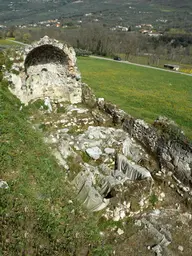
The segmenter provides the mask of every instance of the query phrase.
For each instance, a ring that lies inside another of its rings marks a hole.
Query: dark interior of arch
[[[52,63],[65,65],[66,63],[66,56],[64,52],[60,49],[54,46],[50,45],[46,44],[48,45],[43,45],[35,48],[27,55],[24,66],[25,66],[25,70],[26,70],[31,66],[42,64]]]

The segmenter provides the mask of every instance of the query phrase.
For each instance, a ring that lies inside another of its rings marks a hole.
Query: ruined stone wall
[[[159,167],[155,174],[164,178],[168,175],[173,177],[177,182],[179,186],[178,189],[181,189],[180,194],[183,195],[183,193],[188,192],[192,195],[192,192],[189,191],[192,186],[192,147],[190,143],[187,139],[182,132],[178,134],[173,133],[173,134],[162,131],[154,125],[150,125],[146,123],[142,120],[136,119],[130,116],[123,111],[119,109],[113,104],[107,102],[103,99],[98,99],[98,108],[109,115],[113,121],[114,125],[119,125],[142,145],[143,145],[148,152],[153,156]],[[155,123],[159,122],[161,125],[165,125],[169,128],[173,126],[176,127],[176,126],[172,121],[171,125],[166,118],[159,118],[162,120],[157,120]]]
[[[81,96],[82,92],[80,79],[81,77],[76,65],[76,57],[74,49],[66,44],[61,43],[56,40],[50,38],[46,36],[39,41],[22,49],[19,53],[23,61],[17,64],[14,64],[14,69],[15,69],[20,71],[18,75],[14,73],[10,73],[8,77],[12,84],[10,87],[10,89],[22,102],[26,104],[31,101],[36,99],[48,97],[52,100],[64,101],[68,101],[72,103],[76,103],[81,102]]]

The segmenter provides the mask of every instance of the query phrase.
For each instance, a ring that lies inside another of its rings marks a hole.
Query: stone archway
[[[26,82],[27,88],[31,89],[31,94],[33,94],[35,98],[42,97],[46,97],[55,98],[62,96],[64,100],[69,100],[69,91],[67,85],[66,87],[68,72],[68,60],[67,56],[63,50],[53,45],[48,44],[44,44],[34,48],[27,55],[24,64],[26,76]]]
[[[47,44],[39,46],[38,46],[28,53],[27,57],[26,57],[24,65],[26,74],[28,75],[33,74],[39,74],[43,71],[51,72],[52,73],[57,73],[57,71],[59,76],[60,72],[63,76],[67,71],[67,57],[63,50],[62,50],[55,46]]]
[[[26,104],[31,101],[41,98],[42,99],[48,96],[51,100],[68,101],[72,103],[78,103],[82,101],[81,94],[82,96],[82,91],[80,77],[76,64],[76,57],[74,49],[66,43],[62,43],[54,39],[45,36],[37,42],[27,46],[21,50],[21,56],[23,57],[23,61],[20,65],[21,71],[19,75],[12,75],[12,80],[14,85],[11,90],[22,102]]]

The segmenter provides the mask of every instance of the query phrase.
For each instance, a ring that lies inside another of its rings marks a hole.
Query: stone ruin
[[[97,99],[90,88],[85,84],[81,82],[81,77],[76,65],[76,57],[73,48],[44,36],[39,42],[25,47],[21,52],[21,60],[13,64],[12,70],[16,70],[20,73],[10,72],[6,74],[10,82],[10,89],[25,105],[40,98],[45,100],[44,104],[48,109],[41,108],[41,117],[34,115],[31,119],[32,124],[35,128],[46,127],[45,141],[66,173],[75,189],[79,200],[91,211],[105,210],[102,217],[116,221],[124,220],[125,217],[142,216],[135,224],[142,228],[143,237],[149,234],[155,239],[155,246],[149,248],[157,255],[175,255],[175,251],[171,254],[167,247],[172,241],[171,233],[174,233],[174,229],[181,216],[186,224],[185,229],[192,218],[190,213],[185,213],[176,196],[182,197],[189,206],[192,202],[192,147],[175,123],[163,117],[158,118],[152,125],[146,123],[142,120],[136,119],[126,113],[113,104],[106,101],[102,98]],[[158,209],[154,209],[154,203],[152,212],[147,214],[145,210],[149,208],[154,192],[161,204]],[[163,202],[169,205],[169,209],[163,208]],[[117,233],[121,235],[125,232],[118,228]],[[164,185],[169,193],[163,191]],[[159,223],[163,223],[161,229]],[[190,229],[185,233],[189,234]]]
[[[60,101],[68,101],[72,103],[77,103],[81,102],[81,98],[82,90],[81,92],[80,74],[78,71],[76,64],[76,57],[74,49],[66,44],[61,43],[56,40],[50,38],[46,36],[39,41],[31,45],[27,46],[20,52],[18,52],[22,61],[14,64],[14,69],[19,71],[18,75],[12,73],[10,79],[12,82],[12,87],[10,88],[13,94],[15,94],[22,102],[26,104],[32,101],[42,98],[48,97],[52,100],[56,99]]]
[[[179,141],[174,138],[171,140],[165,138],[164,134],[160,134],[155,125],[169,122],[165,119],[158,119],[153,126],[150,125],[141,120],[136,120],[112,104],[107,102],[103,99],[97,99],[88,86],[81,82],[81,76],[76,64],[76,55],[74,49],[70,46],[45,36],[39,41],[25,47],[17,52],[17,56],[12,67],[12,71],[5,75],[10,81],[10,91],[17,96],[23,104],[27,104],[39,99],[44,99],[50,113],[53,110],[51,102],[67,102],[72,105],[80,103],[86,104],[91,110],[91,114],[94,120],[93,123],[103,125],[107,122],[119,127],[126,132],[128,137],[123,143],[127,145],[122,151],[123,155],[117,155],[116,171],[111,173],[109,178],[103,178],[105,186],[99,189],[106,191],[115,184],[119,184],[118,178],[121,176],[121,180],[135,180],[148,177],[151,177],[150,171],[142,166],[135,166],[125,157],[130,156],[136,164],[144,159],[138,158],[138,154],[149,154],[153,158],[158,171],[155,175],[166,175],[166,173],[173,174],[176,180],[178,180],[180,188],[184,183],[188,188],[184,188],[184,192],[188,192],[192,195],[189,188],[192,184],[192,157],[191,146],[183,141]],[[78,174],[74,181],[77,188],[80,186],[82,194],[82,184],[79,184],[79,180],[89,185],[84,186],[85,192],[91,201],[90,191],[92,187],[92,175],[87,174],[80,178],[81,174]],[[97,145],[93,143],[93,147],[85,148],[86,153],[96,160],[102,154],[100,149]],[[90,202],[90,209],[100,209],[103,202],[102,195],[98,195],[92,205]],[[131,139],[135,139],[143,148],[142,150],[135,149],[132,144]],[[133,146],[135,152],[127,155],[127,151],[129,152]],[[106,207],[106,199],[103,206]],[[20,72],[15,74],[15,70]],[[98,129],[93,126],[93,130]],[[180,194],[184,194],[179,190]],[[114,155],[115,150],[112,150]]]

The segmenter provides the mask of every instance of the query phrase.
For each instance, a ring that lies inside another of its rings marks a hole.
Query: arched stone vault
[[[35,48],[31,51],[30,51],[25,60],[24,67],[25,65],[25,71],[27,74],[27,70],[32,66],[45,65],[52,63],[56,64],[57,65],[61,65],[66,66],[67,64],[67,56],[62,50],[55,46],[46,44]]]
[[[22,70],[19,75],[12,74],[12,79],[13,85],[11,90],[22,102],[26,104],[31,101],[36,99],[48,97],[53,100],[66,101],[73,103],[77,103],[82,101],[81,93],[82,95],[80,76],[76,64],[76,57],[74,49],[66,44],[61,43],[57,41],[46,36],[39,41],[31,45],[27,46],[21,51],[21,55],[23,59]]]

